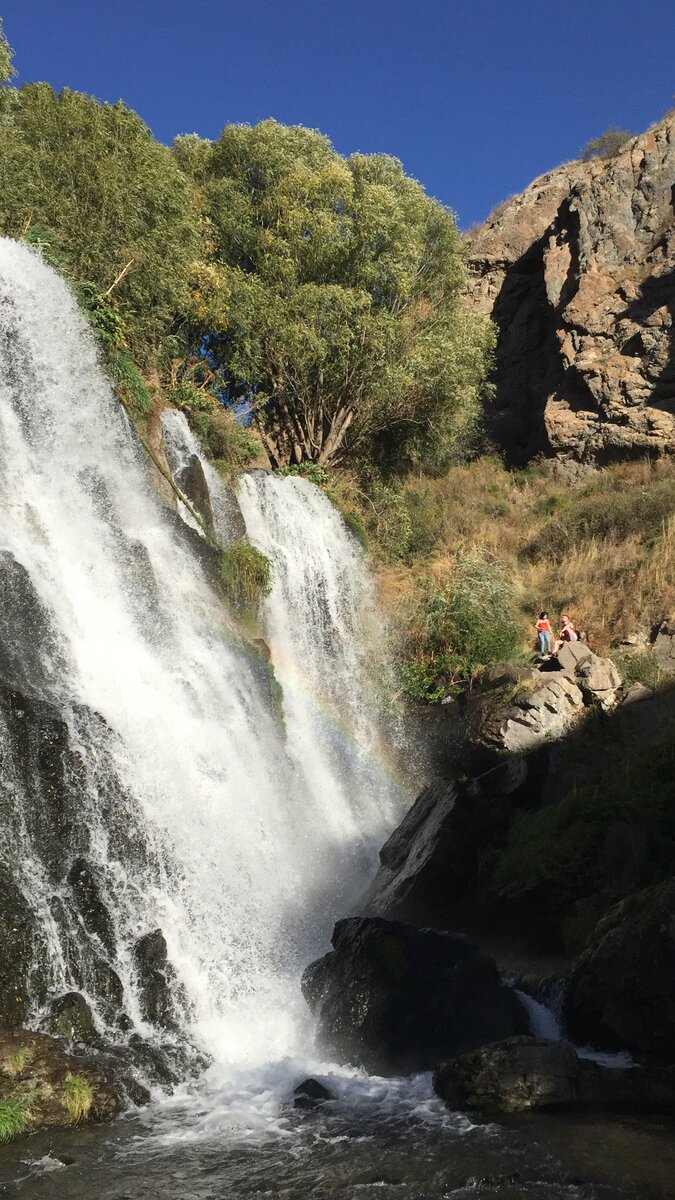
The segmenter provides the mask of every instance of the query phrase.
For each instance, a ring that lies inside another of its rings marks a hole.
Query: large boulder
[[[602,1108],[622,1108],[638,1113],[651,1110],[671,1113],[675,1111],[675,1069],[644,1068],[616,1069],[579,1056],[568,1042],[529,1037],[515,1037],[479,1049],[438,1067],[434,1074],[434,1089],[450,1108],[503,1113],[584,1105]]]
[[[340,1061],[358,1065],[375,1074],[401,1074],[431,1069],[438,1061],[527,1029],[528,1019],[515,993],[501,983],[494,961],[461,936],[380,919],[356,917],[337,922],[332,939],[333,951],[308,967],[302,979],[303,992],[317,1019],[317,1035],[325,1050]]]
[[[622,681],[620,674],[611,659],[599,657],[582,641],[563,644],[557,655],[558,663],[569,679],[577,684],[581,691],[585,704],[597,704],[605,711],[611,711],[617,704]]]
[[[48,1021],[49,1033],[73,1043],[96,1048],[101,1047],[103,1043],[94,1022],[90,1006],[80,993],[69,992],[53,1000],[50,1006]]]
[[[162,1026],[171,1026],[173,1022],[173,1008],[170,984],[174,975],[173,970],[168,961],[166,942],[160,928],[147,933],[137,940],[133,949],[133,958],[138,980],[141,1010],[144,1020]]]
[[[589,1040],[675,1060],[675,879],[639,892],[616,904],[600,921],[585,951],[576,961],[568,978],[564,998],[564,1011],[571,1032],[581,1040]]]
[[[583,709],[584,700],[581,688],[566,672],[541,672],[535,668],[519,668],[505,663],[482,673],[469,698],[467,706],[469,736],[473,743],[501,754],[524,754],[566,736]]]
[[[673,338],[675,227],[672,192],[675,169],[675,118],[671,112],[644,134],[630,140],[613,157],[565,164],[535,180],[524,192],[505,203],[468,240],[468,303],[495,319],[499,332],[496,361],[496,397],[488,418],[493,436],[507,448],[513,460],[526,460],[543,450],[582,464],[675,452]]]
[[[31,1133],[39,1128],[64,1127],[112,1118],[123,1106],[123,1089],[113,1070],[101,1061],[74,1055],[66,1051],[62,1042],[46,1035],[22,1029],[0,1032],[0,1103],[5,1106],[12,1125],[6,1131],[8,1137]]]
[[[358,912],[426,924],[445,926],[451,921],[457,902],[475,886],[481,856],[487,845],[505,833],[511,819],[514,803],[528,787],[533,771],[526,759],[515,757],[503,762],[475,779],[463,782],[437,780],[424,790],[380,851],[381,865],[373,882],[358,906]]]

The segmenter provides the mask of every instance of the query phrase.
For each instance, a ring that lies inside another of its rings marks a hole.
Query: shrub
[[[11,1053],[4,1062],[3,1068],[6,1073],[14,1076],[22,1074],[27,1066],[31,1061],[33,1057],[33,1050],[29,1045],[19,1046],[13,1053]]]
[[[658,660],[650,650],[620,655],[615,657],[616,666],[622,678],[625,689],[637,682],[652,688],[656,687],[660,680],[660,672]]]
[[[69,1074],[64,1081],[63,1090],[63,1100],[71,1121],[77,1123],[87,1118],[91,1110],[94,1100],[94,1095],[91,1083],[83,1076]]]
[[[329,473],[326,467],[322,464],[311,461],[304,462],[280,469],[279,473],[284,475],[299,476],[320,487],[328,483],[329,477]]]
[[[22,1097],[21,1099],[9,1099],[0,1101],[0,1143],[4,1144],[9,1142],[26,1130],[30,1120],[30,1106]]]
[[[221,555],[221,580],[227,600],[238,615],[245,617],[255,615],[264,597],[269,594],[272,585],[270,561],[264,554],[249,542],[243,539],[232,543]]]
[[[344,521],[348,528],[358,540],[363,549],[368,549],[368,538],[362,521],[360,517],[357,513],[339,508]]]
[[[229,466],[243,469],[252,463],[261,453],[261,444],[252,430],[240,424],[235,417],[216,401],[210,403],[206,409],[189,412],[189,419],[207,454],[213,459]]]
[[[599,759],[604,768],[601,779],[572,790],[560,801],[532,813],[522,813],[514,820],[495,872],[496,883],[511,897],[525,899],[542,884],[557,890],[562,901],[590,895],[605,888],[610,902],[616,864],[600,852],[607,844],[608,831],[618,825],[639,829],[645,833],[649,875],[639,886],[659,882],[670,874],[675,853],[675,746],[671,735],[638,750],[634,748],[622,757],[612,770],[607,770],[608,757]]]
[[[632,133],[614,126],[610,126],[598,137],[589,141],[585,146],[582,152],[582,161],[588,161],[594,157],[607,158],[612,157],[618,153],[622,146],[634,136]]]
[[[152,401],[148,389],[130,354],[124,350],[118,350],[110,356],[110,368],[112,376],[117,386],[117,390],[123,402],[132,412],[136,416],[145,416],[151,411]]]
[[[431,580],[423,581],[411,615],[411,635],[408,645],[408,656],[401,669],[403,686],[414,699],[436,702],[481,667],[511,658],[521,649],[521,634],[516,618],[515,599],[503,564],[475,551],[457,559],[450,582],[441,586]]]

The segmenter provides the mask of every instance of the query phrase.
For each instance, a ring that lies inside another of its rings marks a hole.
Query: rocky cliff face
[[[675,452],[675,113],[671,113],[648,132],[631,140],[612,158],[566,164],[534,181],[523,193],[504,204],[468,240],[469,300],[479,311],[491,313],[499,328],[493,434],[517,462],[544,451],[572,461],[601,463],[624,458]]]

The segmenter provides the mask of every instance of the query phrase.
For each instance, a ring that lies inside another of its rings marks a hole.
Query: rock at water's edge
[[[14,1112],[22,1114],[23,1128],[18,1128],[16,1133],[29,1133],[41,1128],[65,1126],[109,1119],[123,1108],[122,1089],[108,1069],[99,1062],[67,1053],[62,1042],[46,1035],[28,1030],[0,1031],[0,1102],[11,1101]]]
[[[584,1105],[602,1108],[622,1108],[638,1113],[646,1111],[675,1112],[675,1068],[610,1068],[580,1057],[570,1043],[530,1037],[516,1037],[481,1048],[438,1067],[434,1074],[434,1089],[450,1108],[504,1113]]]
[[[303,993],[318,1019],[318,1038],[325,1048],[343,1062],[358,1065],[375,1074],[402,1074],[431,1069],[439,1060],[528,1029],[527,1017],[514,993],[501,983],[494,961],[461,936],[374,918],[354,917],[338,922],[332,937],[333,951],[308,967],[302,979]]]
[[[296,1109],[314,1109],[320,1106],[332,1098],[331,1092],[316,1079],[309,1077],[296,1087],[293,1094],[294,1098],[293,1104]]]

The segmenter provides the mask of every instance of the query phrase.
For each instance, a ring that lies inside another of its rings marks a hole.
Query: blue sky
[[[45,78],[57,88],[66,85],[111,101],[123,98],[164,142],[185,131],[215,138],[226,122],[255,122],[268,116],[321,129],[341,152],[391,152],[433,194],[456,211],[464,228],[485,217],[498,202],[523,188],[535,175],[579,154],[580,147],[611,124],[640,132],[672,106],[675,89],[673,34],[675,20],[672,0],[575,0],[556,5],[545,0],[0,0],[6,33],[15,50],[20,82]]]

